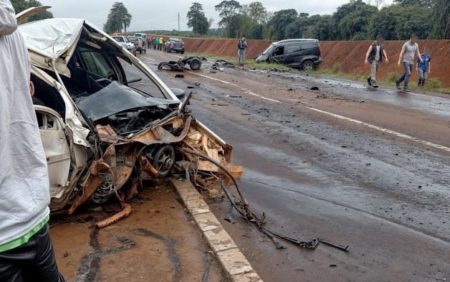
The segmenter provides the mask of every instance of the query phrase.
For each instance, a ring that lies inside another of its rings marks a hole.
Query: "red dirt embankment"
[[[321,47],[323,62],[322,67],[329,68],[334,68],[345,73],[362,75],[361,74],[369,74],[369,66],[364,63],[364,58],[371,41],[321,41]],[[419,44],[421,52],[426,48],[427,52],[431,55],[432,59],[430,78],[435,78],[439,80],[444,87],[450,87],[450,40],[421,40]],[[186,52],[201,53],[220,56],[237,56],[237,40],[233,39],[216,39],[184,38]],[[385,48],[390,61],[380,67],[378,78],[382,79],[399,76],[402,73],[403,67],[397,65],[398,58],[402,45],[405,41],[385,41]],[[270,45],[271,41],[267,40],[248,40],[247,58],[254,58]],[[417,74],[414,69],[412,80],[417,81]]]

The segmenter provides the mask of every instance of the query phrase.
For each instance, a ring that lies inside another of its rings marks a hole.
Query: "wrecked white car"
[[[51,185],[51,210],[72,214],[80,205],[90,202],[103,203],[115,195],[123,202],[135,193],[142,179],[167,176],[178,162],[179,167],[194,166],[196,171],[203,171],[211,174],[220,172],[218,167],[205,162],[193,154],[183,153],[182,148],[208,156],[231,170],[239,177],[241,170],[230,165],[231,147],[193,117],[185,107],[191,95],[176,95],[155,73],[108,35],[81,19],[61,19],[55,18],[21,24],[19,29],[25,39],[32,62],[31,79],[35,87],[34,102],[48,163]]]

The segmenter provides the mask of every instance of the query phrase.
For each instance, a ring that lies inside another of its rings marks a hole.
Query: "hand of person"
[[[387,57],[385,60],[386,63],[389,63],[389,59]]]
[[[402,65],[401,64],[401,61],[398,61],[398,66]]]
[[[365,58],[365,63],[368,64],[369,64],[368,60],[366,59]]]

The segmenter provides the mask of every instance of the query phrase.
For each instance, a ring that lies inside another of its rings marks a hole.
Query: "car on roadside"
[[[133,36],[141,38],[144,42],[145,41],[147,37],[147,34],[143,33],[134,33],[134,34]]]
[[[141,53],[139,54],[146,53],[145,41],[142,38],[134,36],[129,36],[127,37],[130,42],[133,43],[136,49],[136,53],[137,52]]]
[[[309,71],[317,67],[321,64],[322,60],[319,40],[315,39],[288,39],[272,43],[267,49],[256,58],[256,62],[279,63],[290,67]]]
[[[143,180],[165,177],[176,167],[185,173],[191,168],[208,171],[208,175],[217,171],[217,167],[206,166],[198,158],[191,158],[183,149],[187,148],[214,158],[218,162],[229,165],[232,147],[196,119],[186,107],[191,94],[169,88],[151,69],[126,49],[114,38],[82,19],[68,18],[52,18],[25,23],[29,10],[17,15],[19,30],[24,39],[31,58],[31,81],[34,85],[35,110],[49,170],[51,203],[50,208],[52,212],[72,214],[79,206],[88,203],[101,204],[116,196],[122,203],[135,192]]]
[[[184,44],[183,40],[179,38],[169,38],[165,43],[165,47],[164,47],[166,52],[171,53],[169,52],[174,52],[184,54],[185,51]]]
[[[113,39],[117,41],[117,42],[131,53],[134,55],[136,55],[136,49],[135,45],[131,42],[130,42],[126,36],[114,35],[116,36],[112,36]]]

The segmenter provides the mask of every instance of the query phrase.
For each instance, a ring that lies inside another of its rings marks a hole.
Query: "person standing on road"
[[[156,36],[155,39],[155,50],[159,50],[159,46],[160,42],[159,40],[160,40],[158,36]]]
[[[376,75],[379,65],[383,62],[383,58],[386,62],[389,62],[388,57],[385,51],[383,43],[383,38],[379,35],[378,35],[375,41],[369,46],[365,59],[365,63],[370,65],[371,72],[367,80],[368,81],[368,85],[376,88],[378,87],[376,79]]]
[[[403,91],[409,92],[408,88],[408,84],[411,73],[413,68],[415,55],[417,54],[419,61],[423,61],[422,60],[417,41],[417,36],[414,34],[412,34],[409,41],[405,42],[400,53],[398,61],[399,67],[403,61],[404,72],[401,77],[396,80],[396,87],[400,90],[400,86],[401,82],[404,82]]]
[[[248,45],[246,41],[245,37],[242,37],[239,41],[237,45],[238,53],[238,61],[239,65],[243,66],[245,61],[245,52]]]
[[[431,57],[427,52],[426,48],[424,48],[421,56],[420,59],[418,57],[416,68],[418,70],[419,74],[418,86],[420,87],[424,87],[426,79],[427,79],[428,75],[431,71]]]
[[[164,51],[165,44],[164,46],[165,41],[163,37],[160,37],[159,42],[160,40],[160,49],[158,50],[163,51]]]
[[[10,0],[0,0],[0,77],[0,220],[0,281],[45,281],[51,282],[64,281],[63,277],[58,270],[48,228],[50,194],[48,173],[45,153],[43,147],[30,93],[30,59],[22,37],[18,31],[14,9],[11,4]]]

